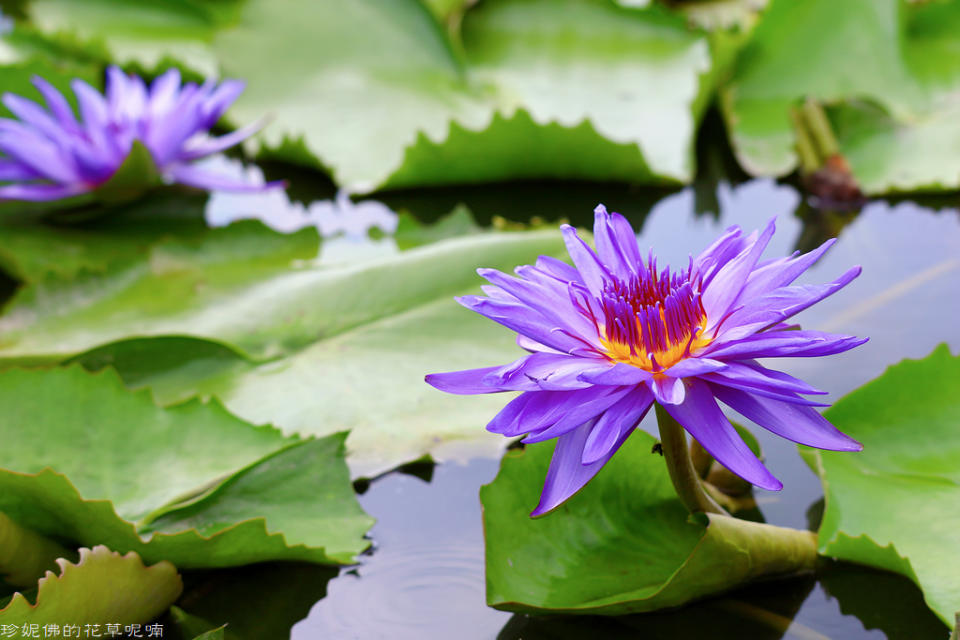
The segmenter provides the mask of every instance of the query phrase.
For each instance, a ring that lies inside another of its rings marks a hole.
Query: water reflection
[[[945,624],[925,606],[921,592],[907,579],[896,574],[847,563],[828,562],[818,576],[826,597],[837,600],[842,613],[847,616],[855,616],[866,628],[879,630],[888,640],[944,640],[950,632]]]
[[[343,191],[333,193],[325,188],[311,193],[323,199],[296,200],[279,188],[257,193],[212,192],[205,208],[205,219],[210,226],[219,227],[240,219],[257,219],[276,231],[287,233],[314,226],[324,240],[321,249],[319,263],[327,266],[339,263],[360,261],[397,253],[397,245],[390,236],[397,230],[398,216],[386,205],[370,198],[355,202]],[[254,165],[245,165],[237,160],[223,156],[215,156],[205,161],[205,167],[212,171],[247,181],[252,184],[263,184],[265,180],[263,169]],[[377,233],[381,237],[371,238],[371,232]]]
[[[758,585],[727,596],[713,599],[678,609],[653,613],[611,617],[587,616],[554,616],[536,617],[516,614],[497,636],[497,640],[559,640],[592,637],[617,639],[672,640],[680,638],[709,638],[713,640],[830,640],[827,636],[794,619],[817,585],[812,576]],[[865,637],[853,620],[850,628],[851,634],[835,638]]]
[[[345,572],[331,583],[328,596],[316,604],[309,616],[292,629],[293,640],[311,640],[317,638],[358,639],[493,638],[511,615],[486,607],[481,513],[477,492],[480,485],[492,480],[500,463],[494,460],[476,460],[468,464],[452,463],[436,467],[428,483],[421,467],[417,475],[393,473],[374,481],[359,498],[364,509],[378,520],[370,534],[376,545],[372,555],[356,568]]]
[[[276,562],[222,570],[189,572],[183,574],[185,589],[176,605],[193,619],[193,626],[182,634],[184,640],[191,640],[198,632],[197,626],[211,628],[228,624],[228,638],[239,640],[255,640],[286,637],[292,625],[305,616],[315,602],[326,595],[328,582],[338,573],[336,569],[303,563],[288,563]],[[164,627],[171,630],[188,626],[170,621]]]

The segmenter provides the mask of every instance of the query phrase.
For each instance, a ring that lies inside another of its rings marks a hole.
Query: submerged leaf
[[[631,435],[621,449],[589,484],[556,512],[534,520],[527,515],[536,504],[552,450],[549,444],[530,445],[521,451],[508,452],[495,481],[481,489],[486,542],[487,600],[491,606],[510,611],[622,614],[677,606],[692,600],[725,591],[760,577],[813,569],[816,540],[809,532],[786,529],[724,516],[692,518],[677,498],[661,457],[650,453],[654,438],[640,431]]]
[[[960,358],[951,356],[945,344],[923,360],[906,360],[888,369],[883,375],[845,397],[825,413],[827,419],[864,444],[864,451],[854,454],[803,449],[804,458],[821,477],[826,497],[826,508],[820,530],[820,552],[826,555],[901,573],[917,583],[931,609],[948,625],[954,625],[954,613],[960,609],[960,585],[955,578],[960,572],[960,514],[955,507],[960,501],[960,429],[960,404],[953,390],[960,389]]]
[[[119,554],[99,544],[92,549],[82,548],[76,565],[60,558],[60,575],[49,572],[40,580],[35,604],[31,604],[22,594],[17,593],[6,607],[0,610],[0,624],[16,626],[54,624],[62,628],[66,625],[99,625],[98,632],[107,637],[106,624],[128,625],[148,622],[167,609],[182,592],[182,582],[173,565],[164,561],[147,567],[135,553]]]
[[[343,434],[305,441],[285,437],[272,427],[253,427],[229,414],[217,404],[195,401],[165,410],[155,406],[146,392],[130,394],[112,371],[92,376],[78,367],[45,371],[11,370],[0,374],[0,404],[6,408],[0,422],[7,437],[0,455],[0,509],[19,524],[36,532],[85,545],[106,544],[119,551],[135,551],[148,560],[168,559],[181,568],[229,566],[276,559],[295,559],[324,563],[348,563],[369,544],[361,537],[373,522],[357,504],[343,459]]]

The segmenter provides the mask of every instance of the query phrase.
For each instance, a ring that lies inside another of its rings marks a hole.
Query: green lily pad
[[[824,414],[835,425],[864,444],[864,450],[856,455],[803,449],[804,458],[822,479],[827,504],[819,533],[821,554],[901,573],[918,584],[929,607],[952,628],[955,613],[960,610],[960,585],[955,578],[960,572],[960,517],[955,506],[960,502],[960,471],[955,461],[960,454],[960,403],[952,390],[960,388],[960,358],[951,356],[945,344],[923,360],[906,360],[888,369],[883,375],[840,400]]]
[[[0,401],[5,443],[0,455],[0,510],[22,526],[43,535],[84,545],[105,544],[121,552],[135,551],[148,562],[166,558],[182,568],[227,566],[282,559],[327,563],[350,563],[368,544],[362,537],[373,522],[357,504],[343,459],[343,434],[305,441],[287,437],[271,427],[254,427],[232,416],[215,403],[191,402],[168,409],[157,408],[146,392],[129,393],[113,371],[92,375],[77,367],[44,371],[9,370],[0,374]]]
[[[487,602],[493,607],[510,611],[621,614],[678,606],[692,600],[722,592],[758,578],[813,567],[816,541],[811,533],[720,516],[691,518],[676,497],[662,458],[650,452],[655,441],[649,434],[636,431],[590,483],[559,509],[543,518],[531,519],[528,515],[537,503],[553,447],[552,443],[527,446],[523,451],[508,451],[496,480],[481,489],[486,547]]]
[[[71,278],[50,278],[21,290],[10,303],[1,322],[0,357],[11,359],[22,357],[33,362],[55,362],[102,343],[137,336],[160,335],[186,335],[205,338],[227,344],[251,357],[269,358],[315,338],[315,325],[307,329],[306,305],[316,306],[325,297],[318,283],[313,296],[301,299],[306,272],[290,268],[293,261],[316,257],[317,237],[315,229],[305,229],[288,237],[271,231],[258,221],[242,221],[223,228],[211,230],[196,237],[160,239],[143,254],[104,273],[93,273]],[[251,302],[251,291],[260,293],[257,310],[237,308]],[[122,232],[105,242],[126,242]],[[313,281],[323,281],[325,274],[313,276]]]
[[[655,8],[643,11],[624,9],[604,0],[518,0],[481,3],[465,13],[461,27],[465,61],[461,60],[433,16],[418,0],[314,2],[297,0],[279,11],[267,0],[247,1],[238,25],[218,32],[214,43],[226,73],[246,78],[250,85],[231,113],[240,122],[272,111],[278,120],[261,135],[262,145],[302,162],[305,151],[331,170],[337,183],[356,191],[381,187],[538,176],[667,181],[686,181],[692,177],[691,142],[711,84],[711,56],[705,36],[687,31],[683,19]],[[523,164],[516,161],[518,146],[524,147]]]
[[[217,27],[230,21],[240,3],[234,0],[177,0],[169,1],[147,0],[132,2],[128,0],[92,0],[80,4],[66,0],[34,0],[30,5],[31,20],[47,33],[65,33],[96,45],[114,61],[121,63],[137,63],[149,69],[155,69],[163,62],[174,59],[197,71],[209,74],[217,73],[217,63],[210,49],[210,42]]]
[[[908,188],[956,188],[960,181],[954,174],[945,182],[935,160],[927,162],[930,147],[919,148],[919,142],[932,142],[934,150],[947,149],[957,134],[951,120],[953,95],[960,84],[960,65],[956,64],[957,30],[960,26],[960,8],[954,3],[912,3],[901,0],[855,0],[838,4],[829,0],[815,0],[799,3],[788,0],[774,0],[759,22],[748,45],[741,51],[733,77],[722,91],[721,101],[736,154],[743,167],[753,175],[783,175],[795,169],[794,135],[789,115],[791,107],[807,96],[828,103],[865,99],[881,106],[891,121],[864,140],[865,129],[852,139],[840,139],[841,152],[851,156],[851,168],[868,192],[877,193]],[[904,166],[918,163],[904,176]],[[898,141],[905,131],[911,140]]]
[[[134,200],[150,189],[160,186],[162,182],[159,170],[150,152],[144,144],[138,140],[134,140],[130,152],[121,165],[111,177],[93,192],[97,199],[108,205],[127,202]]]
[[[17,524],[4,513],[0,512],[0,581],[12,586],[23,587],[33,584],[48,570],[55,568],[57,559],[69,556],[70,552],[64,547],[55,542]]]
[[[192,69],[244,78],[249,86],[230,113],[236,123],[275,113],[278,119],[259,136],[260,148],[271,156],[330,169],[339,184],[357,192],[387,187],[531,177],[566,177],[643,182],[687,182],[693,177],[693,135],[717,79],[720,42],[688,29],[684,18],[657,6],[630,9],[605,0],[517,0],[481,3],[467,10],[464,0],[373,0],[326,2],[291,0],[280,10],[266,0],[203,2],[194,1],[94,0],[82,9],[65,0],[35,0],[31,9],[35,20],[48,34],[65,31],[101,45],[113,59],[156,69],[162,60],[175,59]]]
[[[0,267],[19,280],[31,284],[51,279],[70,280],[83,273],[102,273],[115,266],[141,259],[152,245],[179,240],[198,245],[211,233],[203,219],[204,196],[166,191],[152,192],[151,197],[129,204],[110,207],[110,216],[102,215],[107,208],[100,203],[83,224],[61,224],[58,218],[41,218],[35,214],[20,212],[0,215]],[[316,240],[310,241],[308,234],[287,236],[287,260],[313,257],[316,253]],[[264,241],[282,254],[277,242],[281,238],[272,233]],[[70,215],[82,215],[74,210]]]
[[[831,108],[830,114],[840,146],[862,190],[867,193],[926,192],[948,191],[960,188],[960,158],[954,151],[960,144],[960,100],[943,102],[936,110],[905,122],[899,121],[874,105],[862,103],[847,103]]]
[[[454,304],[453,295],[476,292],[480,281],[474,270],[481,265],[506,270],[544,254],[563,254],[562,238],[557,231],[493,232],[446,240],[375,261],[346,266],[289,268],[289,241],[274,233],[277,251],[271,253],[270,238],[256,225],[215,230],[201,244],[159,243],[142,260],[99,274],[48,280],[22,290],[0,321],[0,357],[9,365],[18,361],[56,362],[82,354],[81,360],[92,369],[112,364],[132,386],[151,388],[159,402],[170,404],[197,395],[218,397],[232,412],[253,423],[270,422],[285,430],[320,436],[351,429],[347,444],[353,474],[374,474],[428,454],[453,455],[480,447],[499,452],[503,440],[482,430],[503,400],[495,397],[455,398],[423,384],[425,373],[510,361],[522,354],[510,336],[494,324]],[[247,359],[272,357],[276,358],[259,364]]]
[[[81,548],[79,561],[74,564],[62,559],[58,561],[61,571],[59,576],[49,571],[45,577],[40,579],[35,604],[19,593],[15,594],[10,603],[0,611],[0,625],[9,625],[40,629],[46,624],[57,625],[61,630],[67,625],[82,629],[87,625],[96,625],[98,633],[108,636],[107,625],[124,625],[146,623],[167,609],[182,592],[182,582],[174,566],[165,560],[147,568],[135,552],[122,555],[100,545],[91,549]]]
[[[401,213],[398,217],[397,227],[392,236],[399,249],[404,250],[450,238],[480,233],[484,230],[475,222],[469,209],[463,205],[459,205],[448,215],[430,224],[425,224],[417,220],[408,213]]]

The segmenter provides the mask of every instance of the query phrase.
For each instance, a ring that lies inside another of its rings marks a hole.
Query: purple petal
[[[744,306],[730,315],[720,330],[715,342],[719,345],[751,335],[787,319],[840,290],[860,274],[862,268],[856,265],[835,281],[821,285],[804,285],[783,287],[758,298],[744,301]]]
[[[801,444],[821,449],[841,451],[862,451],[862,445],[837,429],[818,412],[812,408],[768,399],[749,393],[712,384],[711,389],[716,397],[742,415],[777,435]]]
[[[537,283],[518,278],[514,278],[494,269],[477,269],[478,274],[542,315],[553,328],[561,327],[598,347],[596,342],[597,330],[593,322],[574,309],[570,303],[565,285],[554,280],[547,283]]]
[[[581,460],[582,465],[592,464],[608,456],[619,441],[622,435],[629,434],[639,423],[644,417],[652,405],[654,396],[644,387],[638,387],[625,396],[622,400],[610,408],[596,421],[587,438]]]
[[[614,386],[626,386],[639,384],[651,380],[654,375],[650,372],[645,370],[625,363],[618,363],[613,366],[599,371],[586,372],[580,375],[579,379],[592,384]]]
[[[521,302],[516,297],[504,291],[499,287],[492,285],[481,285],[481,289],[487,297],[497,300],[513,303]]]
[[[491,393],[504,390],[485,384],[482,379],[490,373],[496,370],[500,367],[487,367],[475,369],[431,374],[425,375],[425,381],[436,389],[449,393],[465,395]]]
[[[522,349],[532,353],[535,352],[564,353],[537,342],[530,338],[521,334],[518,334],[516,340],[517,345]]]
[[[85,126],[85,131],[94,138],[94,142],[99,144],[104,142],[103,137],[108,117],[107,104],[102,95],[95,89],[85,82],[79,79],[74,79],[70,84],[77,98],[80,114]]]
[[[563,354],[543,353],[534,353],[493,371],[485,377],[485,382],[494,387],[511,390],[571,390],[587,388],[593,385],[579,379],[580,373],[604,370],[610,365],[605,361],[593,358],[585,358]]]
[[[721,268],[705,289],[702,295],[701,300],[709,321],[708,326],[705,330],[709,332],[721,321],[739,297],[750,274],[773,235],[775,228],[775,221],[771,220],[762,233],[736,256]]]
[[[513,409],[505,413],[501,411],[488,426],[488,429],[509,437],[527,434],[534,431],[541,431],[557,423],[570,409],[593,400],[603,395],[603,390],[594,388],[569,392],[549,391],[533,391],[524,393],[517,399],[524,398],[523,402],[518,404],[517,414]]]
[[[538,505],[530,515],[534,517],[542,515],[552,510],[567,500],[583,487],[589,480],[593,478],[619,448],[629,435],[630,430],[621,435],[611,448],[608,454],[591,464],[581,464],[585,443],[593,425],[588,423],[558,438],[557,444],[546,476],[544,488]]]
[[[767,294],[773,290],[790,284],[811,266],[835,243],[836,239],[832,238],[823,243],[819,248],[798,257],[776,260],[753,271],[748,279],[741,295],[741,300],[749,300]]]
[[[581,275],[585,284],[595,297],[599,297],[603,290],[605,283],[610,277],[605,268],[601,265],[593,251],[578,236],[575,229],[569,225],[562,225],[561,229],[568,252]]]
[[[678,378],[668,377],[661,374],[653,377],[648,384],[656,399],[662,406],[675,405],[684,402],[685,394],[685,386],[683,381]]]
[[[176,68],[171,68],[153,81],[150,88],[148,103],[148,108],[152,116],[155,117],[168,112],[175,103],[181,83],[180,71]]]
[[[830,355],[849,350],[866,342],[867,338],[859,339],[853,336],[837,335],[817,331],[788,330],[758,333],[742,339],[717,346],[711,345],[702,352],[712,358],[734,358],[743,359],[769,357],[806,357]]]
[[[684,359],[678,362],[663,372],[667,376],[677,378],[702,375],[701,374],[722,370],[729,366],[723,362],[714,359],[698,357]]]
[[[106,72],[106,86],[105,93],[108,113],[115,117],[119,115],[124,109],[124,103],[129,92],[128,87],[128,78],[124,72],[116,66],[111,65]]]
[[[62,183],[79,182],[79,176],[69,159],[56,144],[32,131],[7,121],[0,130],[0,150],[8,155],[11,159],[20,163],[40,174],[44,177]]]
[[[2,98],[3,104],[16,116],[23,122],[33,127],[42,134],[55,141],[64,136],[64,131],[61,125],[39,105],[32,101],[15,94],[5,93]]]
[[[619,213],[609,214],[604,206],[600,203],[595,210],[594,235],[598,257],[607,269],[618,276],[622,280],[626,280],[638,272],[638,268],[642,265],[637,240],[628,222]]]
[[[46,184],[31,184],[13,184],[0,186],[0,200],[41,201],[53,201],[81,194],[87,191],[82,186],[72,185]]]
[[[206,190],[215,190],[239,192],[259,192],[271,189],[285,187],[285,181],[275,181],[262,184],[254,184],[241,179],[234,178],[210,172],[191,165],[176,165],[166,171],[174,181],[178,183]]]
[[[562,282],[583,282],[581,275],[575,268],[560,260],[549,256],[540,256],[536,262],[536,268],[542,272]]]
[[[179,154],[179,160],[184,161],[194,160],[220,152],[236,145],[258,132],[268,121],[267,117],[261,119],[247,126],[217,138],[211,138],[190,146]]]
[[[43,175],[28,166],[16,161],[0,158],[0,181],[31,180],[41,179]]]
[[[246,84],[240,80],[228,79],[222,81],[204,102],[201,115],[202,119],[201,123],[204,128],[209,129],[216,123],[229,107],[239,96],[244,91]]]
[[[825,404],[799,397],[797,393],[810,393],[819,394],[823,393],[795,379],[782,380],[765,374],[771,370],[762,372],[738,362],[730,362],[728,368],[722,371],[703,374],[700,378],[707,381],[729,387],[742,390],[773,399],[795,404],[800,404],[812,406],[826,406]]]
[[[456,299],[463,306],[536,341],[564,353],[571,353],[593,346],[564,332],[554,330],[540,313],[522,304],[515,304],[474,296],[464,296]]]
[[[745,245],[741,228],[735,225],[730,227],[698,256],[693,261],[692,275],[702,280],[702,287],[708,286],[720,268],[741,251]]]
[[[536,425],[536,429],[523,439],[523,443],[531,443],[540,442],[560,436],[599,416],[630,392],[629,388],[612,389],[603,387],[594,387],[589,389],[562,393],[578,394],[579,398],[566,404],[553,415],[550,420],[544,420]]]
[[[486,428],[489,432],[505,435],[509,433],[517,434],[516,429],[516,425],[519,417],[525,407],[533,400],[542,394],[551,392],[526,392],[521,394],[509,402],[488,424]],[[526,433],[522,431],[518,433]]]
[[[684,403],[677,405],[664,405],[664,409],[678,422],[720,463],[735,474],[755,485],[768,490],[782,490],[782,483],[774,477],[751,451],[721,411],[707,384],[696,380],[689,381]]]
[[[73,111],[68,102],[61,92],[43,78],[39,76],[33,76],[31,82],[41,94],[46,102],[51,112],[57,119],[62,127],[72,132],[80,128]]]

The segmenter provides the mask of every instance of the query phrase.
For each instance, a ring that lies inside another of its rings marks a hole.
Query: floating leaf
[[[683,19],[658,9],[639,11],[621,8],[604,0],[518,0],[482,3],[465,13],[461,30],[466,63],[459,59],[436,21],[418,0],[346,0],[319,3],[306,0],[288,0],[281,9],[268,0],[247,1],[238,26],[217,32],[215,46],[226,73],[246,78],[250,85],[231,112],[238,121],[270,111],[279,117],[261,136],[264,145],[295,161],[312,155],[332,171],[336,182],[355,191],[384,186],[416,185],[538,176],[685,182],[692,177],[691,142],[712,83],[710,50],[704,36],[687,31]]]
[[[214,231],[197,246],[173,242],[155,244],[146,258],[106,273],[68,279],[52,279],[22,290],[0,321],[0,359],[55,362],[92,349],[82,360],[91,369],[113,364],[131,385],[152,387],[161,403],[172,403],[195,395],[216,396],[234,413],[254,423],[270,422],[286,430],[321,435],[349,429],[348,449],[354,475],[377,473],[445,447],[449,455],[461,447],[481,443],[494,452],[503,444],[481,428],[503,402],[499,397],[453,398],[422,383],[427,372],[508,361],[522,354],[512,339],[493,324],[458,306],[451,297],[477,290],[476,267],[485,266],[506,270],[544,254],[562,254],[562,237],[555,231],[485,233],[447,240],[372,262],[346,266],[287,269],[290,241],[250,223]],[[263,364],[253,364],[237,353],[253,357],[286,356]],[[137,340],[153,334],[157,340]]]
[[[827,504],[819,534],[821,554],[901,573],[918,584],[930,608],[948,625],[954,626],[954,615],[960,608],[960,583],[955,579],[960,571],[960,514],[955,507],[960,501],[960,470],[955,462],[960,454],[960,404],[953,390],[960,389],[960,358],[951,356],[945,344],[923,360],[906,360],[888,369],[883,375],[840,400],[826,415],[832,423],[864,444],[864,450],[856,454],[803,450],[805,458],[821,477]]]
[[[863,191],[873,193],[955,190],[960,187],[960,157],[954,152],[960,145],[960,100],[944,103],[937,110],[906,122],[899,121],[874,105],[859,103],[848,103],[834,107],[830,111],[840,145]],[[960,20],[956,28],[960,31]]]
[[[357,504],[343,459],[343,433],[307,442],[285,437],[271,427],[253,427],[224,411],[218,404],[195,401],[165,410],[155,406],[146,392],[130,394],[112,371],[93,376],[76,367],[46,371],[13,370],[0,373],[0,402],[5,443],[0,453],[0,509],[19,524],[42,534],[86,545],[105,544],[118,551],[135,551],[147,560],[169,559],[181,568],[229,566],[283,558],[325,563],[348,563],[369,544],[361,537],[373,522]]]
[[[398,217],[398,225],[392,236],[398,247],[403,250],[450,238],[480,233],[483,229],[474,220],[467,206],[459,205],[450,214],[430,224],[421,223],[408,213],[401,213]]]
[[[61,571],[59,577],[50,572],[40,580],[35,604],[31,604],[22,594],[15,594],[10,603],[0,611],[0,624],[16,626],[54,624],[62,628],[66,625],[99,625],[98,632],[107,636],[106,624],[128,625],[148,622],[167,609],[176,599],[182,590],[182,582],[173,565],[165,561],[146,567],[136,553],[119,554],[99,544],[92,549],[81,548],[79,561],[75,564],[62,559],[58,561]]]
[[[315,338],[317,327],[309,325],[305,307],[316,307],[320,300],[304,295],[305,272],[289,269],[293,260],[314,258],[318,241],[315,229],[306,229],[288,236],[269,231],[260,221],[241,221],[227,227],[211,230],[194,239],[170,239],[152,244],[145,255],[102,274],[95,273],[69,279],[51,278],[20,290],[0,320],[0,357],[26,357],[32,361],[54,362],[103,343],[136,336],[173,334],[209,338],[260,358],[272,357]],[[253,302],[252,293],[256,294],[258,308],[241,308]],[[322,284],[315,286],[315,295],[323,295]],[[313,282],[325,280],[324,276],[313,276]],[[116,242],[124,242],[121,232]]]
[[[172,242],[174,238],[194,245],[201,244],[206,236],[218,234],[209,230],[203,220],[204,196],[167,192],[154,192],[149,199],[110,208],[110,216],[103,215],[106,206],[97,205],[84,224],[59,224],[58,219],[40,218],[35,214],[18,211],[0,216],[0,266],[19,280],[33,284],[49,279],[69,280],[85,272],[105,272],[110,267],[142,258],[152,245]],[[287,261],[299,257],[312,257],[316,252],[316,240],[311,248],[309,240],[304,236],[295,235],[288,238],[289,250]],[[72,211],[71,216],[82,216],[85,212]]]
[[[17,524],[0,511],[0,579],[7,584],[19,587],[28,586],[35,583],[46,571],[55,567],[57,559],[71,555],[68,550],[55,542]]]
[[[217,0],[213,1],[187,0],[164,1],[94,0],[78,3],[67,0],[36,0],[30,3],[30,17],[41,28],[50,33],[67,33],[100,45],[113,60],[123,63],[135,62],[149,69],[154,69],[162,62],[173,58],[198,71],[210,74],[216,72],[217,66],[209,45],[216,27],[230,21],[239,3],[233,0]]]
[[[890,120],[879,123],[875,117],[853,137],[841,138],[841,153],[848,154],[854,174],[871,193],[918,188],[956,188],[960,183],[957,173],[927,158],[933,148],[933,157],[946,156],[952,140],[957,140],[955,100],[950,97],[960,86],[960,64],[956,63],[957,30],[960,26],[960,7],[954,3],[911,3],[900,0],[853,0],[839,4],[826,0],[812,0],[798,4],[789,0],[773,0],[737,61],[735,74],[725,88],[721,99],[735,151],[744,169],[755,175],[784,175],[795,168],[794,136],[789,117],[791,107],[808,96],[827,103],[857,99],[868,100],[882,107]]]
[[[733,588],[763,576],[813,567],[815,540],[811,533],[720,516],[691,518],[678,500],[661,457],[650,453],[655,439],[640,431],[634,433],[600,473],[566,504],[547,516],[532,520],[528,514],[536,505],[553,448],[551,443],[528,446],[522,451],[508,451],[496,480],[481,489],[486,544],[487,602],[495,608],[514,611],[620,614],[667,608]]]

